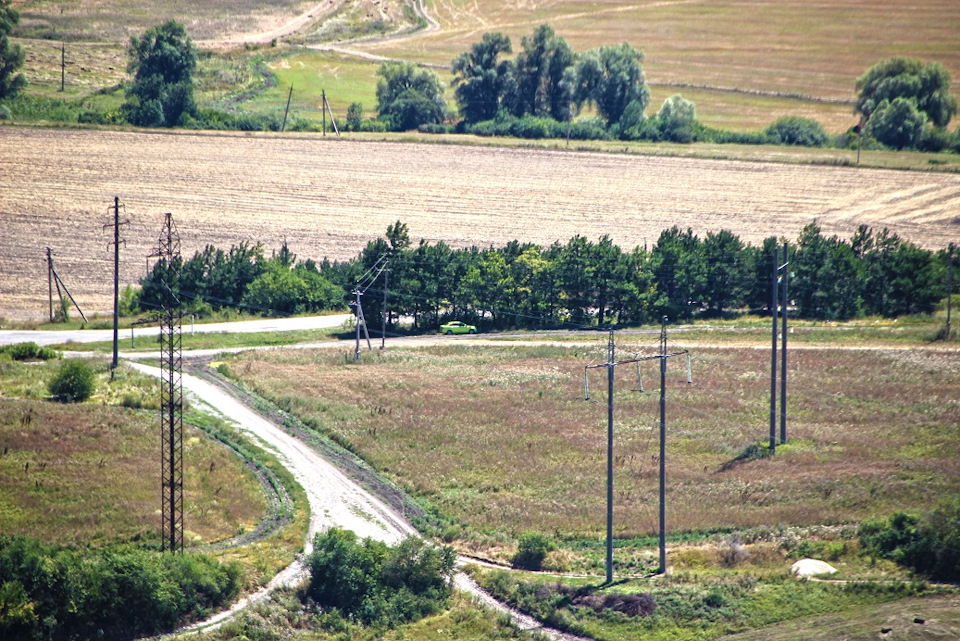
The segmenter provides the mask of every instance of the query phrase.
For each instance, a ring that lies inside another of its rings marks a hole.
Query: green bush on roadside
[[[58,400],[65,402],[82,402],[88,399],[94,393],[96,385],[94,371],[90,364],[80,359],[69,359],[62,365],[48,385],[49,392]]]
[[[531,570],[540,570],[546,557],[555,547],[553,541],[548,537],[540,533],[527,531],[521,534],[519,538],[518,549],[512,560],[513,567]]]

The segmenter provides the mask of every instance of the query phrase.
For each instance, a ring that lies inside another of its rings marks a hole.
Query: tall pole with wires
[[[780,403],[780,444],[787,443],[787,349],[788,327],[788,291],[789,271],[788,244],[786,240],[783,245],[783,263],[780,269],[782,275],[780,280],[781,286],[781,315],[782,319],[781,338],[781,375],[780,382],[781,386]]]
[[[130,221],[120,221],[119,212],[121,205],[118,197],[115,196],[113,207],[110,208],[113,214],[114,219],[112,224],[104,225],[104,228],[113,227],[114,235],[112,244],[114,251],[113,297],[113,356],[111,364],[111,378],[118,365],[118,347],[119,341],[118,337],[119,327],[119,255],[120,245],[122,241],[120,237],[120,226],[126,224]]]
[[[369,334],[362,307],[362,297],[386,269],[387,259],[387,254],[383,254],[377,260],[358,280],[353,291],[356,300],[350,306],[355,306],[356,320],[356,336],[355,361],[360,361],[360,333],[362,325],[368,346],[368,349],[372,349]]]
[[[388,309],[387,305],[388,299],[388,283],[389,271],[388,267],[389,263],[389,258],[384,261],[383,273],[384,275],[384,291],[382,319],[382,334],[381,349],[384,349],[388,317]]]
[[[607,448],[607,515],[606,531],[607,535],[606,546],[606,583],[612,583],[613,577],[613,535],[614,459],[613,450],[614,398],[615,342],[613,329],[611,326],[609,333],[607,353],[608,409]]]
[[[777,372],[777,351],[778,307],[779,302],[778,287],[779,259],[779,248],[775,243],[773,249],[771,302],[770,307],[772,319],[771,377],[770,388],[770,416],[769,439],[769,449],[771,453],[775,453],[776,445],[776,398],[777,388],[776,384]]]
[[[606,554],[606,583],[613,583],[613,518],[614,458],[613,454],[614,390],[614,369],[619,365],[635,363],[658,358],[661,363],[661,387],[660,410],[661,439],[660,444],[660,531],[661,549],[660,572],[664,572],[666,567],[665,554],[665,382],[666,360],[671,357],[689,353],[685,350],[672,353],[666,353],[666,316],[662,322],[659,354],[653,356],[632,358],[619,361],[615,361],[615,352],[614,329],[610,329],[607,350],[607,362],[584,367],[584,399],[589,400],[588,370],[593,369],[606,368],[608,372],[607,415],[608,419],[607,432],[607,527]],[[643,391],[638,369],[638,391]]]

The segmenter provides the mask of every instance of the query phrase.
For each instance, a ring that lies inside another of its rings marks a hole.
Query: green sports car
[[[466,324],[461,321],[454,320],[440,326],[441,333],[449,335],[454,334],[473,334],[477,333],[477,329],[475,326]]]

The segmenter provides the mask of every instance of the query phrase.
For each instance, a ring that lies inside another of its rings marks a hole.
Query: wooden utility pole
[[[53,307],[52,302],[53,280],[52,276],[53,268],[51,250],[48,246],[46,249],[48,270],[49,312],[49,322],[53,323]]]
[[[770,307],[772,319],[771,381],[770,386],[770,416],[769,439],[769,449],[771,453],[775,453],[776,445],[776,399],[777,389],[776,385],[777,371],[777,345],[778,311],[779,297],[778,292],[779,248],[775,243],[773,249],[772,274],[772,290]]]
[[[286,105],[282,126],[281,128],[281,132],[285,131],[285,124],[286,124],[293,91],[293,85],[291,85],[288,95],[288,99]]]
[[[65,89],[65,43],[61,43],[61,85],[60,90],[62,93]]]
[[[783,444],[787,442],[787,347],[788,321],[787,313],[788,301],[788,288],[789,272],[787,268],[789,264],[788,253],[788,244],[785,240],[783,247],[783,266],[781,270],[783,274],[781,280],[782,285],[781,292],[782,296],[781,303],[782,324],[781,335],[781,379],[780,418],[780,443]]]
[[[322,115],[322,133],[324,137],[326,134],[326,107],[327,103],[325,95],[325,90],[322,90],[322,103],[321,107]]]
[[[948,247],[947,289],[947,307],[946,330],[945,341],[951,341],[951,322],[952,300],[952,294],[953,290],[952,283],[953,259],[953,255],[955,247],[954,243],[950,243]]]
[[[113,356],[111,364],[111,378],[118,365],[118,347],[119,317],[119,250],[121,241],[120,236],[120,226],[126,224],[130,221],[125,221],[121,222],[119,218],[119,211],[120,205],[118,197],[114,197],[114,206],[111,209],[114,215],[114,220],[112,224],[104,225],[104,228],[113,226],[114,234],[114,238],[112,244],[114,248],[114,273],[113,292],[114,296],[113,319]]]

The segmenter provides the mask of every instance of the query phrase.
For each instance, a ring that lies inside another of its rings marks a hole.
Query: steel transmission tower
[[[162,525],[161,550],[177,553],[183,553],[183,462],[182,387],[182,364],[180,278],[177,263],[180,253],[180,239],[171,214],[166,213],[158,244],[157,252],[152,256],[157,258],[163,275],[160,317],[161,387],[161,445]]]

